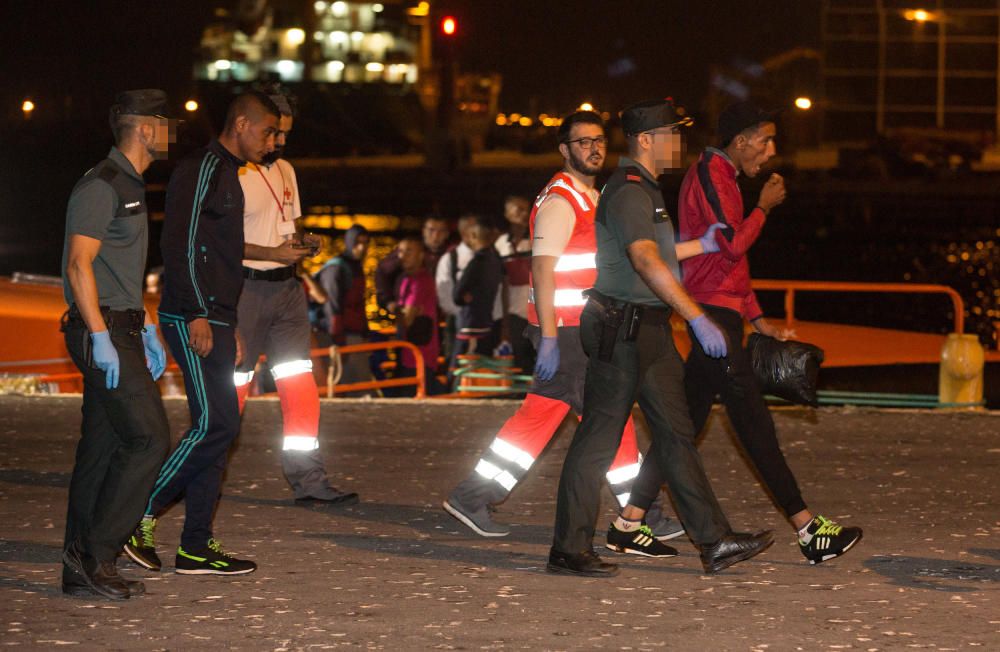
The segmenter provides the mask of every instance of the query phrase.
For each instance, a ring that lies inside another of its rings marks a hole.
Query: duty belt
[[[602,314],[612,311],[620,311],[624,314],[639,314],[638,319],[652,321],[666,320],[672,314],[672,309],[666,306],[655,306],[633,303],[612,298],[598,291],[594,287],[582,292],[587,298],[600,308]]]
[[[243,278],[251,280],[278,281],[283,281],[295,277],[295,266],[286,266],[273,269],[265,270],[260,270],[247,267],[243,267]]]
[[[103,319],[111,332],[125,330],[131,333],[137,333],[143,330],[146,313],[142,310],[112,310],[105,306],[99,306]],[[67,325],[87,327],[76,304],[72,304],[69,309],[62,317],[63,331]]]
[[[606,362],[610,361],[620,329],[624,326],[623,341],[630,342],[636,340],[642,322],[665,325],[671,313],[671,308],[632,303],[611,298],[592,288],[582,293],[590,299],[588,304],[596,307],[603,323],[599,343],[598,359]]]

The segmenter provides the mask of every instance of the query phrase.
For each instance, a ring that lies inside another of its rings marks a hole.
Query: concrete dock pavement
[[[512,535],[497,540],[477,537],[439,508],[446,492],[468,472],[517,401],[381,401],[341,399],[323,402],[320,441],[336,486],[361,493],[361,504],[342,508],[297,508],[280,471],[280,413],[277,400],[250,400],[216,519],[216,535],[230,552],[256,560],[261,569],[242,577],[182,576],[171,572],[184,508],[176,504],[161,521],[156,537],[165,572],[151,574],[121,559],[123,573],[146,582],[148,595],[120,603],[62,596],[58,583],[67,489],[79,427],[80,397],[0,397],[0,646],[27,649],[220,650],[378,649],[547,650],[793,650],[1000,649],[1000,413],[939,412],[860,409],[776,409],[780,441],[812,510],[839,521],[864,527],[865,537],[847,556],[813,567],[799,553],[794,537],[739,454],[720,412],[715,412],[701,448],[709,475],[734,528],[774,528],[776,544],[761,556],[713,576],[704,575],[691,542],[679,538],[680,557],[659,560],[617,555],[603,549],[603,533],[615,511],[608,491],[595,542],[601,554],[623,566],[614,579],[583,579],[545,574],[559,470],[574,427],[570,422],[496,516],[512,525]],[[166,403],[175,441],[189,421],[185,402],[169,398]]]

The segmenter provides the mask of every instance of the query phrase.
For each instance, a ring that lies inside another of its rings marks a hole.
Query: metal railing
[[[413,385],[417,386],[415,398],[424,398],[426,394],[426,385],[425,370],[422,353],[417,346],[409,342],[398,340],[388,340],[388,341],[346,345],[312,349],[309,354],[313,358],[328,356],[331,367],[335,364],[335,358],[342,355],[400,348],[409,349],[414,356],[416,367],[415,376],[411,377],[377,380],[343,384],[333,384],[333,375],[328,370],[327,379],[327,397],[332,397],[337,393],[343,393]]]
[[[784,291],[785,323],[790,327],[795,320],[795,300],[796,292],[854,292],[877,293],[945,294],[950,298],[954,312],[954,323],[953,332],[962,333],[964,329],[964,302],[958,292],[948,286],[931,284],[844,282],[758,279],[752,282],[752,286],[755,290],[776,291]]]
[[[416,387],[416,398],[424,398],[426,394],[426,379],[422,353],[416,345],[408,342],[396,340],[358,344],[335,347],[310,349],[310,358],[328,358],[332,367],[336,356],[382,350],[405,348],[412,352],[417,366],[415,376],[411,377],[376,380],[348,384],[334,385],[329,373],[327,377],[326,395],[331,398],[337,393],[343,393],[412,385]],[[81,382],[83,376],[79,371],[43,375],[38,378],[39,384]],[[18,361],[19,366],[37,365],[52,363],[51,359],[37,361]],[[179,371],[177,363],[170,363],[164,371]],[[261,356],[261,360],[266,360],[266,356]]]

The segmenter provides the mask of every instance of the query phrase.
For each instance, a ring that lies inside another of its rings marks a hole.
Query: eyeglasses
[[[591,149],[595,147],[602,148],[607,147],[607,138],[603,136],[594,138],[586,137],[565,141],[566,144],[570,144],[577,143],[583,149]]]

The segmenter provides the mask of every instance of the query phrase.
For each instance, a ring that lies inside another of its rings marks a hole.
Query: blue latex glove
[[[559,368],[560,357],[558,345],[556,336],[548,337],[542,336],[539,346],[534,370],[534,374],[538,380],[547,381],[553,377]]]
[[[112,389],[117,388],[119,381],[120,365],[119,356],[111,341],[108,330],[91,334],[92,346],[92,361],[98,368],[106,373],[106,389]]]
[[[706,354],[713,358],[721,358],[727,356],[727,345],[725,337],[722,331],[715,325],[713,321],[704,314],[690,321],[689,323],[698,341],[701,345]]]
[[[714,253],[719,251],[719,245],[715,237],[716,232],[727,225],[719,222],[713,224],[706,230],[705,234],[698,239],[702,246],[703,253]]]
[[[142,331],[142,340],[145,353],[147,368],[150,372],[154,381],[158,380],[165,370],[166,362],[166,354],[161,342],[157,336],[157,327],[153,324],[147,324]]]

